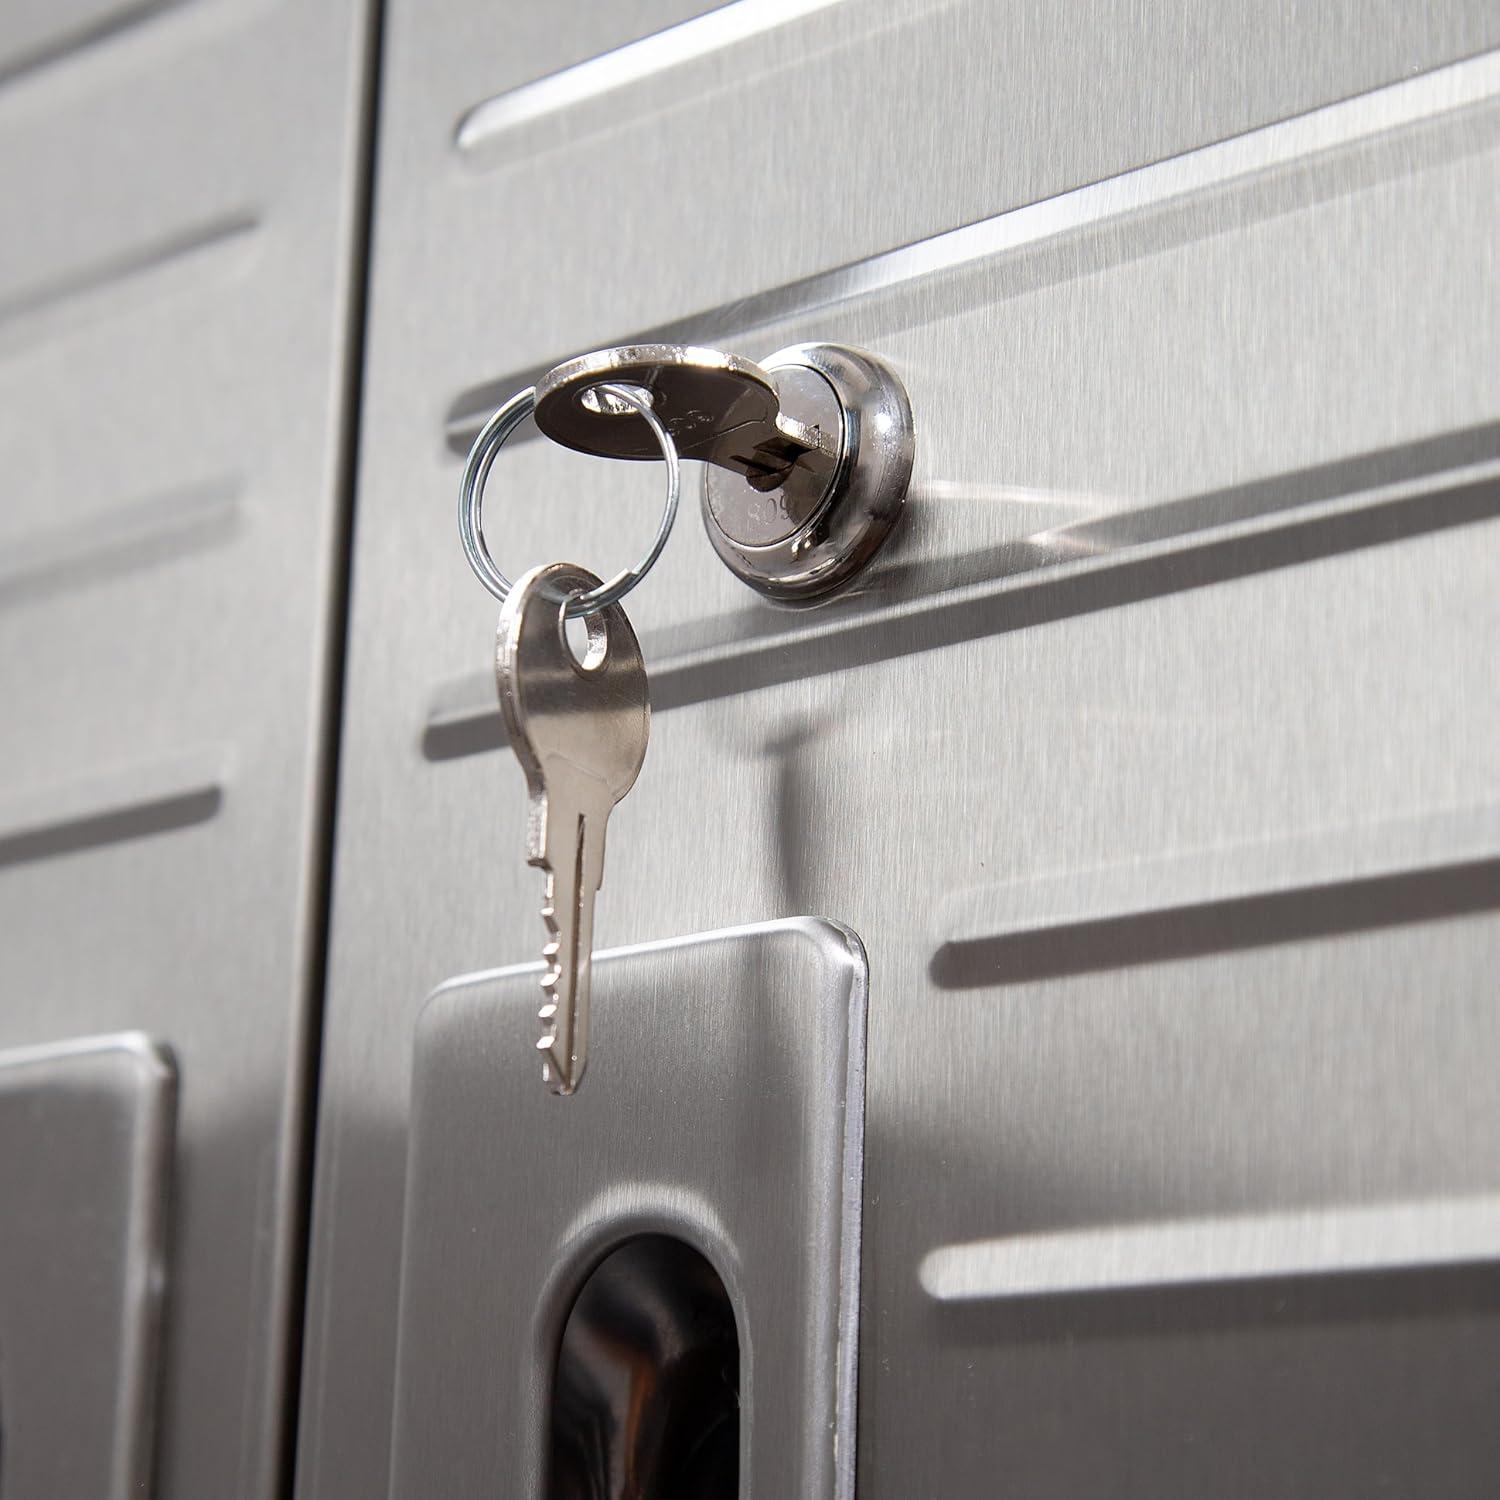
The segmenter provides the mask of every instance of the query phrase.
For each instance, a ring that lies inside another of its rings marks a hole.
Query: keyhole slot
[[[667,1235],[645,1235],[626,1241],[599,1263],[579,1291],[564,1328],[553,1382],[547,1500],[735,1500],[739,1493],[739,1420],[740,1342],[734,1312],[723,1282],[705,1256],[683,1242]]]

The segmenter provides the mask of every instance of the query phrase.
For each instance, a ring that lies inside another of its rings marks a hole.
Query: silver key
[[[515,583],[500,615],[496,663],[499,696],[510,741],[525,772],[529,790],[528,862],[547,871],[543,916],[548,932],[542,1023],[543,1078],[555,1093],[569,1095],[578,1088],[586,1066],[594,898],[602,880],[606,825],[612,809],[632,787],[644,762],[649,732],[649,704],[646,671],[638,643],[623,609],[616,603],[586,618],[588,649],[581,665],[564,635],[563,599],[599,585],[599,578],[572,564],[556,563],[532,569]]]

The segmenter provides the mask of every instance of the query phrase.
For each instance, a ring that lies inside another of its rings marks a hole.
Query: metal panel
[[[0,6],[0,469],[6,480],[0,515],[0,997],[0,1044],[138,1027],[169,1044],[182,1069],[172,1299],[166,1337],[158,1497],[258,1500],[275,1492],[284,1463],[285,1384],[300,1236],[311,982],[321,945],[321,756],[338,598],[339,505],[367,40],[364,0],[309,6],[262,0],[173,0]]]
[[[563,25],[503,48],[494,11],[396,4],[392,14],[319,1178],[301,1494],[380,1494],[387,1465],[367,1439],[391,1413],[408,1052],[417,996],[439,976],[530,956],[538,882],[522,861],[524,795],[501,741],[487,670],[493,621],[445,519],[475,412],[549,360],[646,332],[717,343],[754,357],[801,338],[852,341],[891,360],[910,390],[919,438],[909,517],[858,593],[812,613],[782,613],[748,596],[685,525],[629,605],[653,680],[653,743],[639,784],[615,812],[596,932],[606,946],[815,910],[836,912],[865,937],[871,968],[859,1491],[874,1500],[1011,1491],[1025,1495],[1478,1494],[1495,1489],[1495,1152],[1493,955],[1500,703],[1483,643],[1499,629],[1500,375],[1491,206],[1500,192],[1500,55],[1493,6],[1278,8],[824,5],[725,8],[722,48],[689,30],[570,76],[598,44]],[[527,442],[496,464],[490,514],[502,566],[566,557],[607,574],[636,554],[657,478]]]
[[[175,1081],[171,1058],[141,1035],[127,1035],[0,1052],[0,1442],[0,1484],[8,1500],[51,1500],[64,1495],[119,1500],[150,1493],[157,1395],[159,1318],[163,1299]]]
[[[534,1042],[538,965],[460,978],[441,987],[423,1011],[416,1044],[393,1452],[393,1496],[541,1494],[554,1360],[564,1321],[581,1282],[606,1251],[633,1235],[665,1233],[696,1247],[723,1277],[740,1329],[741,1487],[749,1492],[846,1499],[853,1497],[854,1399],[864,1087],[865,966],[853,935],[823,920],[801,919],[598,955],[589,1078],[576,1100],[557,1099],[538,1084]]]

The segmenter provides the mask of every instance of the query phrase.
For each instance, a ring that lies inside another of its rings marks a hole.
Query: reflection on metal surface
[[[1237,486],[1080,521],[960,557],[872,568],[869,590],[849,591],[815,616],[767,611],[714,616],[644,636],[643,648],[652,664],[652,702],[657,712],[1068,618],[1491,519],[1500,514],[1500,426],[1490,425]],[[487,675],[475,674],[444,684],[433,697],[420,743],[426,760],[441,761],[496,749],[506,742]],[[912,490],[907,526],[921,525],[922,492]]]
[[[461,120],[455,136],[460,152],[470,153],[523,125],[562,113],[590,99],[614,93],[641,82],[651,82],[661,73],[697,60],[834,5],[843,0],[733,0],[687,20],[476,104]]]
[[[1078,1229],[942,1246],[922,1258],[918,1276],[927,1295],[940,1302],[991,1300],[1320,1275],[1350,1275],[1500,1260],[1500,1197],[1489,1196],[1253,1214]]]
[[[553,1391],[548,1498],[552,1500],[730,1500],[739,1494],[739,1340],[732,1306],[722,1280],[702,1254],[669,1235],[646,1235],[631,1240],[607,1256],[586,1281],[570,1313],[561,1342]]]

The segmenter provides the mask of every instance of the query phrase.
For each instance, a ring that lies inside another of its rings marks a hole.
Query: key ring
[[[470,449],[460,487],[458,522],[461,543],[470,567],[484,587],[503,604],[513,586],[492,559],[484,537],[481,518],[484,487],[498,450],[535,408],[535,387],[529,387],[512,397],[486,422]],[[649,425],[659,445],[668,471],[666,503],[653,543],[641,560],[595,588],[570,597],[563,608],[567,618],[576,619],[617,603],[633,589],[656,562],[675,523],[680,491],[680,467],[676,445],[653,409],[649,393],[630,386],[602,383],[591,387],[632,410]]]

